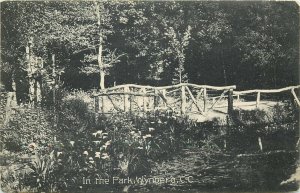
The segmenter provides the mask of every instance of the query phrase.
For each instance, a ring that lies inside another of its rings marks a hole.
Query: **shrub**
[[[51,118],[52,112],[39,108],[33,109],[24,107],[17,110],[9,122],[5,127],[3,134],[4,148],[10,151],[14,151],[18,152],[23,150],[28,153],[30,148],[28,148],[29,144],[33,143],[37,144],[37,148],[41,150],[46,150],[52,142],[55,131],[49,119]]]
[[[53,151],[49,154],[45,154],[43,155],[37,152],[35,154],[32,160],[28,164],[28,170],[30,170],[26,174],[24,178],[24,184],[30,186],[31,189],[36,190],[39,192],[46,191],[52,192],[57,189],[56,188],[57,177],[55,173],[55,168],[56,160],[54,157],[54,151]]]

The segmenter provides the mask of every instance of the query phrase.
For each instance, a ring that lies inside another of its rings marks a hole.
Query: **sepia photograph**
[[[299,136],[300,102],[299,1],[241,1],[115,0],[35,0],[0,1],[1,43],[0,72],[0,193],[44,193],[161,192],[195,192],[199,193],[222,192],[227,193],[264,192],[268,193],[289,192],[298,192],[300,183]]]

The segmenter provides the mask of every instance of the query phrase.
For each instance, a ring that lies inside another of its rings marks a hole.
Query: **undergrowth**
[[[82,179],[108,178],[113,176],[126,177],[149,175],[154,169],[155,163],[160,163],[172,159],[177,155],[181,155],[184,150],[190,148],[199,148],[204,160],[217,153],[222,154],[244,153],[259,152],[257,138],[261,137],[265,151],[283,149],[295,149],[298,121],[298,110],[289,104],[283,107],[277,105],[271,113],[259,110],[249,111],[234,111],[227,124],[219,125],[217,120],[200,123],[191,120],[186,117],[177,117],[163,111],[139,115],[131,113],[96,117],[89,109],[88,104],[76,96],[61,101],[54,114],[53,110],[41,109],[27,109],[16,113],[7,126],[9,130],[3,136],[5,147],[4,153],[10,163],[6,163],[9,167],[22,166],[20,170],[12,172],[5,170],[2,180],[3,189],[19,191],[77,191],[94,189],[94,186],[86,186],[82,185]],[[9,158],[10,155],[17,155],[23,159]]]

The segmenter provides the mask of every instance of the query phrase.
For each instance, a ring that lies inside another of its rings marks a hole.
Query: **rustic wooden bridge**
[[[263,109],[272,107],[278,104],[282,103],[284,97],[288,100],[288,96],[292,97],[297,105],[300,106],[299,97],[298,99],[299,93],[300,85],[287,87],[279,89],[257,90],[235,91],[236,87],[235,85],[229,86],[216,86],[200,85],[188,83],[182,83],[177,85],[156,87],[150,86],[144,86],[132,84],[121,85],[106,89],[93,93],[94,105],[95,114],[110,114],[126,112],[141,113],[149,112],[159,110],[165,110],[178,115],[186,115],[199,121],[203,121],[218,117],[220,118],[225,117],[234,109],[238,109],[251,110],[257,108],[261,108]]]
[[[293,100],[299,108],[300,104],[299,98],[300,94],[300,85],[287,87],[278,89],[261,89],[241,91],[236,91],[236,86],[216,86],[200,85],[188,83],[182,83],[177,85],[156,87],[150,86],[144,86],[132,84],[121,85],[98,91],[94,91],[91,96],[94,102],[89,106],[94,110],[96,115],[103,114],[129,113],[144,114],[148,112],[163,111],[168,112],[180,116],[185,115],[200,122],[215,118],[226,119],[226,117],[233,109],[252,110],[257,108],[266,110],[270,109],[276,105],[281,105],[288,100]],[[12,109],[17,108],[14,92],[1,93],[0,118],[0,128],[4,124],[8,122]]]

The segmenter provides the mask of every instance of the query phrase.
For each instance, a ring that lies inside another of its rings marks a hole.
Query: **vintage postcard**
[[[127,192],[298,192],[300,179],[299,144],[300,91],[299,74],[299,4],[295,1],[102,1],[24,1],[1,1],[0,120],[0,193],[25,192],[68,192],[72,193]]]

